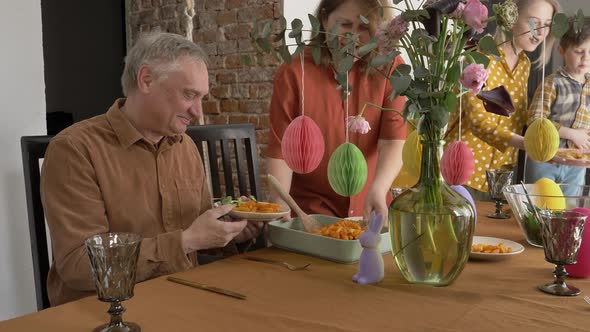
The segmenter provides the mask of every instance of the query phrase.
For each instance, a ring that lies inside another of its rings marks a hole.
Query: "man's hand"
[[[242,232],[238,234],[235,238],[236,243],[241,243],[258,237],[261,233],[264,228],[265,223],[264,222],[254,221],[250,221],[242,231]]]
[[[218,219],[228,213],[234,207],[229,204],[207,210],[194,221],[182,234],[182,244],[184,252],[188,253],[203,249],[224,247],[233,239],[244,230],[248,222],[244,220],[229,222],[225,222]]]

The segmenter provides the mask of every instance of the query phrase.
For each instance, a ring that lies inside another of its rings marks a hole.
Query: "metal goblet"
[[[110,316],[110,323],[104,324],[95,328],[94,332],[121,331],[137,332],[142,330],[137,324],[122,321],[122,315],[125,309],[120,302],[130,299],[133,295],[137,263],[141,239],[140,235],[128,233],[107,233],[93,236],[87,239],[85,243],[92,268],[98,300],[111,303],[108,312]]]
[[[575,211],[553,210],[541,210],[539,214],[541,221],[541,234],[543,239],[545,258],[550,263],[557,264],[553,273],[555,277],[554,282],[538,286],[539,290],[549,294],[561,296],[574,296],[580,294],[580,289],[566,284],[564,278],[568,275],[564,265],[575,264],[582,239],[583,230],[587,215]]]
[[[488,186],[488,190],[490,197],[494,200],[496,205],[496,209],[494,213],[487,215],[487,217],[495,219],[507,219],[511,216],[502,211],[502,206],[505,200],[503,192],[505,187],[510,185],[512,183],[513,171],[504,169],[491,169],[486,171],[486,175]]]

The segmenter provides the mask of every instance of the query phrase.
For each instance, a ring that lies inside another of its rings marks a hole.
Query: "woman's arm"
[[[380,139],[378,142],[378,158],[376,167],[375,176],[367,194],[365,201],[364,214],[363,213],[364,220],[368,220],[371,212],[381,213],[385,219],[388,217],[388,208],[386,204],[386,196],[392,183],[399,173],[402,165],[402,150],[405,140],[384,140]]]

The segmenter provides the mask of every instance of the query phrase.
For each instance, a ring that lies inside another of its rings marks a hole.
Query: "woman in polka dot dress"
[[[486,111],[480,99],[470,93],[465,94],[462,100],[462,112],[461,139],[471,148],[475,158],[475,172],[465,185],[480,192],[487,192],[487,187],[485,170],[489,169],[512,168],[516,165],[518,148],[524,149],[522,132],[527,120],[527,84],[530,71],[531,63],[525,52],[532,52],[542,45],[542,40],[546,37],[546,49],[549,55],[553,42],[553,38],[549,33],[549,28],[541,28],[537,30],[537,38],[533,37],[531,33],[524,33],[530,30],[529,25],[530,20],[534,21],[538,27],[550,25],[554,14],[559,10],[559,5],[556,0],[514,0],[518,8],[519,18],[512,28],[515,39],[514,43],[516,54],[509,42],[501,44],[506,38],[501,31],[497,32],[495,37],[499,46],[500,60],[490,56],[490,62],[487,68],[490,72],[484,90],[491,90],[499,86],[503,85],[509,93],[516,111],[509,117],[494,114]],[[449,122],[449,130],[445,138],[447,144],[458,140],[458,115]],[[472,191],[478,198],[483,196]]]

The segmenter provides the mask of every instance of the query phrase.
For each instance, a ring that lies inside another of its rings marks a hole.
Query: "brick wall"
[[[203,103],[206,124],[251,123],[256,127],[259,156],[266,146],[269,123],[269,107],[272,90],[272,80],[278,64],[275,59],[269,56],[257,59],[249,38],[255,17],[260,26],[269,21],[273,21],[273,27],[278,27],[278,17],[283,13],[283,0],[126,0],[127,16],[127,43],[129,48],[141,32],[157,29],[180,34],[192,39],[206,50],[210,57],[209,75],[210,81],[210,93]],[[251,54],[255,60],[253,65],[246,66],[241,63],[240,58],[242,54]],[[260,174],[266,174],[264,158],[260,157]],[[267,189],[266,178],[262,176],[262,185],[266,198]]]

